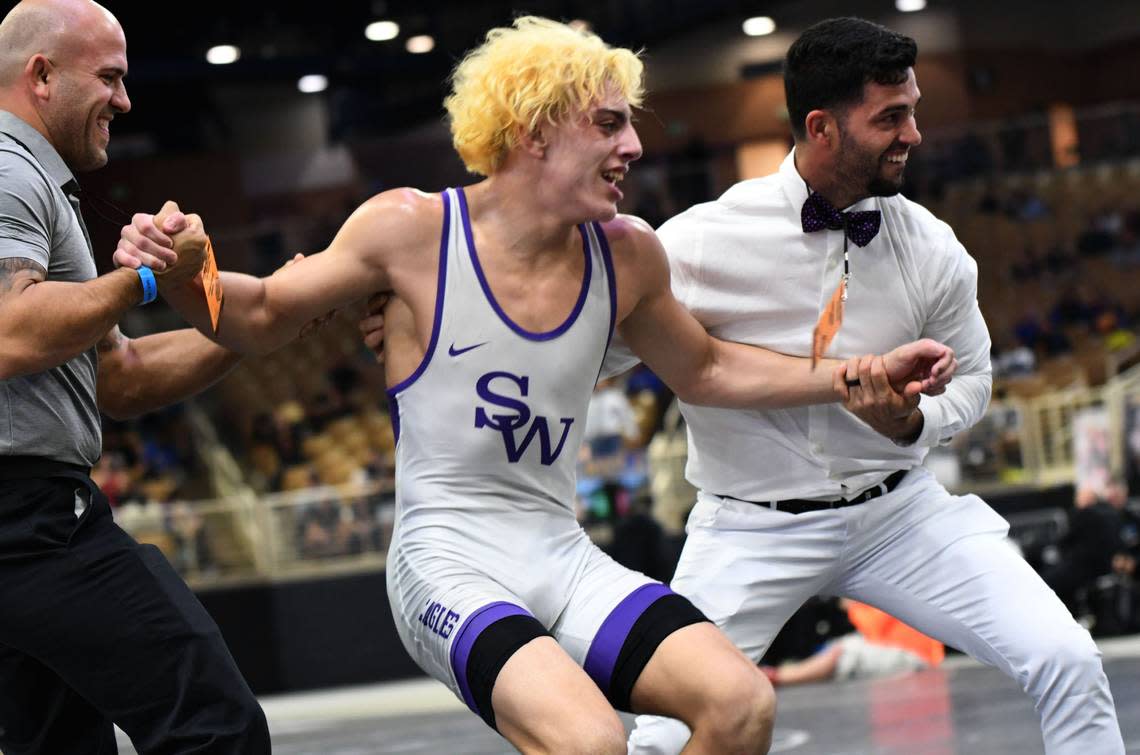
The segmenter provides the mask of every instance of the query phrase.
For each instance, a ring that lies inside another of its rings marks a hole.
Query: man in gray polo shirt
[[[234,663],[213,621],[155,547],[139,545],[113,523],[107,501],[87,474],[100,455],[100,411],[120,418],[178,401],[207,387],[236,363],[237,357],[189,329],[130,340],[115,325],[127,309],[153,299],[158,287],[187,280],[201,268],[201,258],[169,252],[148,260],[151,270],[120,269],[97,278],[91,245],[79,208],[80,189],[73,174],[105,165],[111,119],[131,109],[123,82],[127,67],[123,30],[109,12],[89,0],[23,0],[0,22],[0,750],[6,754],[115,752],[114,722],[124,729],[141,752],[269,753],[269,739],[264,715]],[[179,213],[169,217],[170,229],[199,221]]]

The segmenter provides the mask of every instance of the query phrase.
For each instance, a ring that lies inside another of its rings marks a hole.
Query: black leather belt
[[[880,483],[864,490],[851,498],[828,501],[801,499],[792,499],[777,501],[750,501],[729,496],[718,496],[731,500],[736,500],[772,509],[794,514],[841,508],[863,503],[890,492],[894,490],[910,470],[898,470],[887,477]]]
[[[73,474],[78,473],[86,476],[90,475],[90,468],[79,465],[36,456],[0,456],[0,480],[12,480],[46,478],[66,474]]]

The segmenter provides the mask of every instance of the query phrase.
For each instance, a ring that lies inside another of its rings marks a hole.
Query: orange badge
[[[812,361],[812,370],[823,356],[841,327],[843,318],[846,280],[842,278],[837,288],[821,313],[813,332]]]
[[[210,314],[213,330],[217,332],[219,320],[223,299],[223,290],[211,242],[207,237],[206,250],[206,256],[202,269],[202,283]]]

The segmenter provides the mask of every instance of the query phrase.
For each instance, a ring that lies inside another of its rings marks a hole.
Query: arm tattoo
[[[20,280],[29,279],[35,282],[40,282],[46,279],[47,271],[38,263],[30,259],[18,257],[0,259],[0,295],[10,292]]]

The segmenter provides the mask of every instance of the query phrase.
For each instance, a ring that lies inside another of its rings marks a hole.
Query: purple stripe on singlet
[[[576,320],[583,309],[589,291],[592,273],[592,257],[584,226],[577,226],[582,239],[584,258],[584,271],[580,293],[573,309],[565,321],[555,329],[545,332],[534,332],[526,330],[513,321],[500,306],[495,298],[482,268],[473,239],[469,213],[464,191],[461,187],[456,190],[460,205],[461,218],[460,222],[464,230],[469,252],[477,278],[488,302],[499,317],[512,331],[529,340],[536,341],[545,341],[554,339],[566,332]]]
[[[584,669],[604,693],[608,693],[615,665],[624,644],[633,626],[649,606],[665,595],[673,594],[671,589],[660,583],[652,583],[643,586],[631,593],[616,606],[602,623],[589,649],[584,664]]]
[[[463,698],[470,709],[478,715],[482,715],[475,703],[467,678],[467,667],[471,650],[480,634],[492,624],[501,619],[515,615],[532,616],[529,612],[516,605],[501,601],[488,604],[469,615],[459,630],[453,643],[450,656],[451,665]]]
[[[415,382],[426,369],[436,349],[442,322],[444,298],[446,283],[447,253],[450,235],[450,212],[451,204],[448,189],[442,193],[443,207],[443,217],[437,279],[437,289],[432,330],[428,346],[420,363],[410,376],[387,390],[389,409],[392,420],[395,440],[398,444],[400,427],[398,414],[397,395]]]
[[[600,223],[595,222],[592,224],[596,237],[599,242],[608,285],[610,308],[609,328],[607,336],[606,348],[603,353],[595,383],[599,379],[605,362],[605,357],[612,340],[615,331],[617,307],[617,289],[616,276],[614,270],[611,251],[607,239]]]

